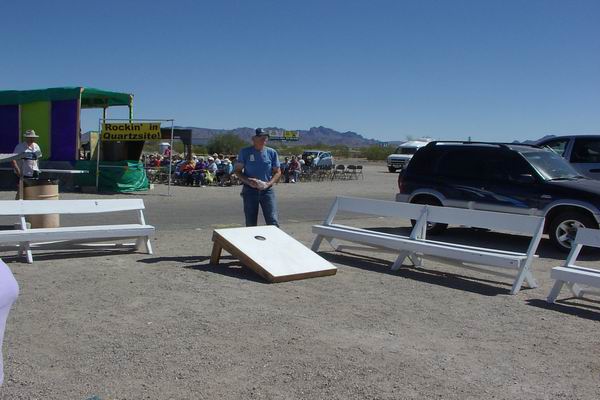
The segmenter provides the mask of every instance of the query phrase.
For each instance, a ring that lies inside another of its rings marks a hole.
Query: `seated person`
[[[195,167],[195,164],[193,160],[187,160],[179,168],[182,180],[185,185],[192,185],[193,183],[193,179],[194,179],[193,175]]]
[[[289,159],[290,158],[286,157],[284,158],[284,162],[280,163],[280,167],[282,175],[284,177],[286,184],[289,180],[289,178],[287,174],[288,170],[289,163]]]
[[[226,172],[226,170],[225,172],[226,166],[224,160],[222,160],[217,163],[217,169],[215,173],[215,176],[220,185]]]
[[[198,186],[202,185],[206,185],[206,181],[205,177],[208,164],[205,162],[203,157],[200,157],[198,162],[196,164],[193,174],[194,180],[194,184],[198,185]]]
[[[229,159],[225,158],[219,167],[219,171],[221,171],[221,174],[217,176],[219,180],[219,185],[224,186],[227,181],[230,185],[231,183],[231,176],[233,172],[233,165]]]
[[[215,160],[213,157],[209,157],[208,160],[208,164],[207,169],[210,173],[214,175],[217,171],[218,167],[216,163],[215,164]]]
[[[287,169],[288,171],[288,176],[289,182],[294,183],[296,183],[299,179],[300,174],[301,172],[301,168],[300,164],[296,158],[296,156],[292,156],[292,160],[291,160]]]

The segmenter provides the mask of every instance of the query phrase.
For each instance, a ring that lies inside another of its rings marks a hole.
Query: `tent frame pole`
[[[168,196],[171,196],[171,186],[172,166],[173,155],[174,127],[174,120],[171,120],[171,130],[170,145],[170,149],[169,158],[170,156],[169,165],[169,169],[168,188]]]
[[[102,127],[106,120],[107,110],[107,105],[103,109],[102,118],[99,122],[98,137],[97,144],[96,157],[97,161],[96,170],[96,192],[99,193],[99,187],[100,165],[99,167],[100,161],[100,155],[102,144],[101,146],[102,138]]]

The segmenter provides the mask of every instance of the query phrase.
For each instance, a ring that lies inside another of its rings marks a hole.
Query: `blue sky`
[[[54,1],[0,2],[0,89],[27,89],[60,86],[87,86],[134,93],[136,118],[175,118],[178,125],[218,128],[277,126],[288,129],[302,129],[322,125],[341,131],[352,130],[372,139],[393,140],[424,136],[445,139],[499,140],[534,139],[547,134],[600,133],[600,0],[409,1],[311,1],[111,1]],[[100,110],[83,112],[83,130],[96,128]],[[110,117],[126,117],[126,110],[113,108]]]

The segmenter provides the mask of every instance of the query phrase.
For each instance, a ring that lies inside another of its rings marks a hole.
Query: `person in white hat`
[[[39,172],[38,159],[42,157],[42,153],[40,147],[35,141],[39,137],[33,129],[26,131],[24,135],[25,141],[18,144],[12,152],[23,155],[19,160],[13,160],[12,163],[16,175],[21,178],[37,178]]]

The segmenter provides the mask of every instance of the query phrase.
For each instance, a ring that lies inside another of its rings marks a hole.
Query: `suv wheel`
[[[446,230],[448,226],[447,224],[433,223],[427,223],[427,234],[433,235],[437,235],[442,234]],[[418,204],[438,206],[442,206],[437,199],[429,198],[421,198],[411,202],[414,204]],[[416,225],[416,220],[410,220],[413,227]]]
[[[592,218],[582,212],[574,211],[567,211],[556,216],[550,223],[549,234],[551,242],[562,252],[569,252],[570,250],[578,228],[596,228],[597,225]]]
[[[396,168],[392,167],[388,167],[388,171],[391,173],[392,173],[396,172]]]

